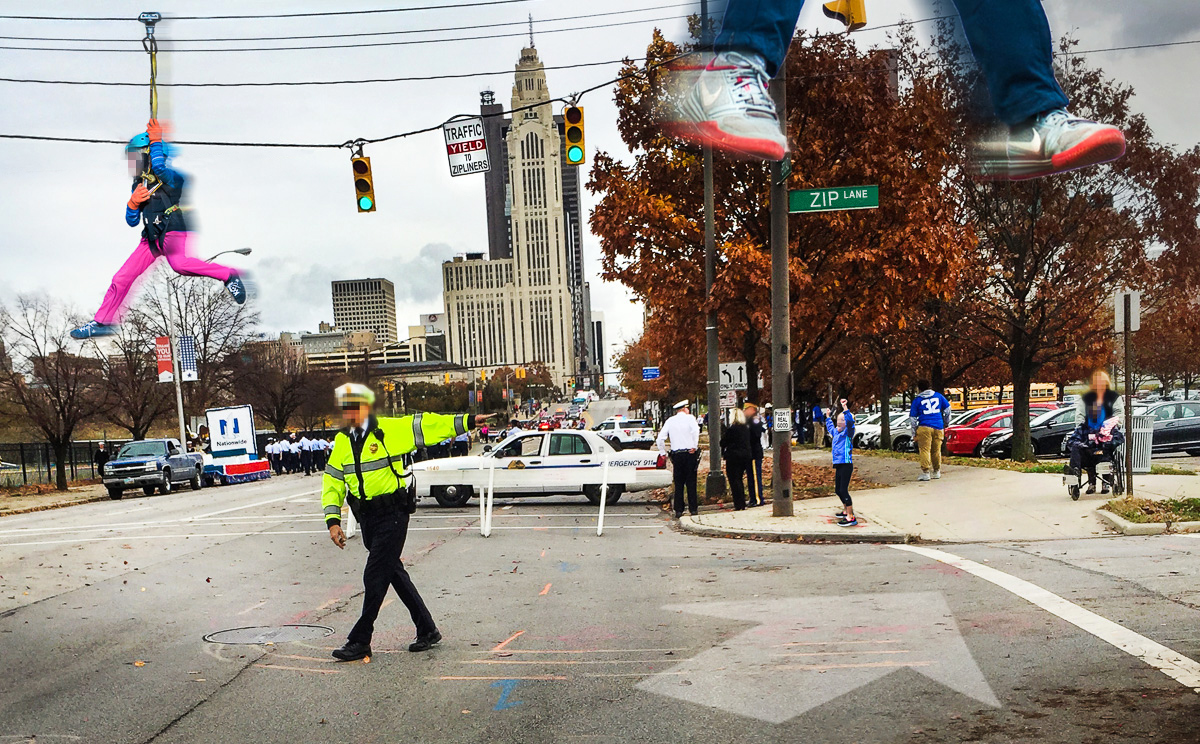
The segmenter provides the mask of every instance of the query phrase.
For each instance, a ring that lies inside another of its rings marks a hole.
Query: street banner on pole
[[[197,356],[196,350],[195,337],[188,335],[179,336],[180,373],[182,382],[198,380]]]
[[[158,373],[158,381],[161,383],[168,383],[174,381],[170,338],[168,336],[156,337],[155,345]]]
[[[490,170],[490,164],[487,148],[484,127],[480,116],[444,123],[443,128],[451,176],[458,176],[476,173],[484,173]]]

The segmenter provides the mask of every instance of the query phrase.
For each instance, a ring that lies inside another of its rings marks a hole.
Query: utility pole
[[[770,434],[773,452],[772,501],[772,516],[793,516],[792,488],[791,426],[790,319],[789,315],[790,293],[789,274],[788,217],[789,211],[787,181],[790,170],[790,156],[785,155],[785,160],[771,163],[770,218],[771,266],[771,325],[773,426]],[[785,137],[787,132],[786,99],[786,60],[769,85]]]
[[[181,369],[178,349],[177,334],[181,332],[181,327],[176,321],[175,305],[178,295],[175,282],[177,277],[172,276],[168,278],[169,291],[167,300],[168,310],[168,337],[171,354],[179,429],[179,440],[181,448],[186,451],[187,441],[181,381]]]
[[[721,430],[719,364],[719,338],[716,312],[710,307],[705,316],[707,359],[707,395],[710,469],[706,481],[705,491],[708,496],[724,496],[727,491],[727,485],[722,468],[720,442]],[[713,163],[712,146],[705,144],[703,148],[703,173],[705,245],[705,301],[711,303],[716,266]],[[708,0],[701,0],[701,47],[706,54],[711,51],[712,41],[709,25]]]
[[[1125,420],[1122,424],[1125,432],[1125,460],[1124,464],[1125,474],[1126,495],[1133,496],[1134,492],[1133,475],[1133,439],[1132,435],[1133,387],[1132,329],[1132,293],[1127,291],[1121,294],[1120,298],[1123,303],[1123,334],[1125,377]]]

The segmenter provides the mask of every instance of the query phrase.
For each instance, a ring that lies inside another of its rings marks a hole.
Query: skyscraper
[[[589,364],[580,352],[587,349],[582,318],[575,308],[584,299],[581,267],[577,291],[573,286],[575,271],[573,252],[579,241],[570,239],[564,207],[563,145],[560,129],[553,112],[544,69],[534,47],[523,48],[516,69],[510,108],[522,110],[503,127],[502,147],[494,124],[486,124],[490,155],[498,166],[491,172],[505,171],[504,210],[509,221],[503,244],[493,218],[498,180],[488,180],[490,258],[475,253],[442,264],[450,361],[472,367],[491,367],[540,361],[547,365],[563,385]]]
[[[553,114],[553,125],[558,135],[558,153],[567,263],[567,280],[573,301],[571,324],[572,354],[580,359],[578,374],[591,375],[595,360],[594,345],[591,341],[591,306],[584,276],[583,243],[584,221],[581,203],[579,166],[567,164],[562,114]],[[489,254],[492,259],[513,257],[513,171],[510,167],[509,134],[513,126],[513,118],[501,115],[505,108],[496,102],[494,92],[487,90],[481,93],[481,106],[490,159],[495,166],[485,175],[485,190]],[[536,50],[532,44],[522,52],[522,61],[529,51],[537,61]],[[519,121],[530,112],[521,110],[517,115]],[[522,74],[518,63],[518,78]],[[544,73],[540,79],[544,86]]]
[[[390,280],[379,278],[332,281],[332,300],[335,325],[342,331],[372,331],[379,343],[395,343],[398,338],[394,284]]]

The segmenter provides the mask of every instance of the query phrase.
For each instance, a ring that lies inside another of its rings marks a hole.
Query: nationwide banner
[[[198,377],[197,358],[195,338],[189,335],[179,336],[180,375],[182,381],[196,381]]]
[[[174,382],[171,346],[169,336],[156,337],[155,344],[158,373],[158,382],[163,383]]]

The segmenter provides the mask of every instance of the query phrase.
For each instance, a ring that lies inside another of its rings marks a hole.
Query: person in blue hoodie
[[[951,410],[949,401],[944,395],[931,389],[929,381],[919,380],[918,387],[923,391],[913,398],[910,410],[910,421],[913,431],[914,438],[918,445],[922,474],[918,477],[918,481],[927,481],[940,478],[941,450],[945,427],[948,423]]]
[[[832,419],[826,416],[817,405],[814,410],[814,417],[818,417],[829,435],[831,441],[832,461],[835,473],[835,492],[843,504],[843,510],[836,514],[839,526],[852,527],[858,524],[853,508],[852,500],[849,491],[849,485],[853,471],[852,452],[855,429],[855,419],[849,409],[847,399],[840,399],[840,409]]]

